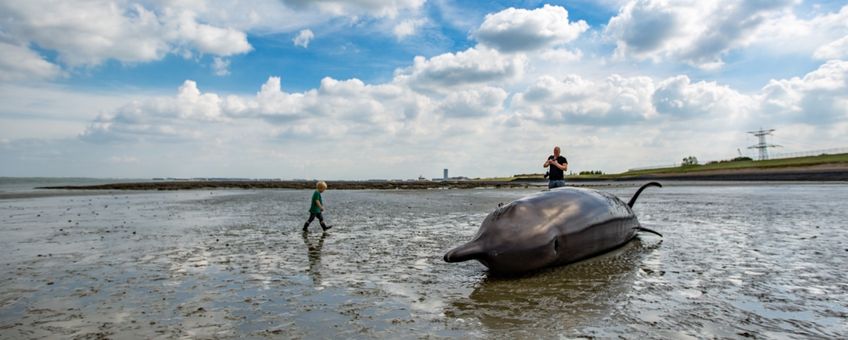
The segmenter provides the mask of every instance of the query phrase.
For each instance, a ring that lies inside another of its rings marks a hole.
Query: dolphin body
[[[633,212],[632,207],[640,193],[648,186],[662,187],[658,182],[651,182],[641,186],[628,203],[609,193],[590,189],[567,187],[527,196],[500,207],[486,217],[472,240],[447,252],[444,256],[445,262],[460,262],[475,259],[496,273],[513,274],[530,271],[546,267],[568,264],[606,252],[623,245],[633,239],[638,231],[645,231],[663,236],[655,231],[642,227]]]

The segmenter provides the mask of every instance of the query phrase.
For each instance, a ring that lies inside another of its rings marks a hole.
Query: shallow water
[[[845,184],[733,184],[670,183],[663,188],[648,188],[634,207],[643,225],[664,233],[663,239],[648,233],[614,252],[579,263],[510,279],[491,277],[478,262],[443,263],[442,254],[473,236],[483,218],[497,206],[539,190],[519,189],[396,191],[325,191],[328,222],[336,227],[324,235],[315,221],[307,234],[301,233],[311,191],[285,190],[245,191],[121,192],[98,195],[7,198],[0,200],[0,267],[0,338],[103,336],[121,338],[188,337],[406,338],[419,336],[502,338],[533,337],[718,338],[845,338],[848,333],[848,215],[845,211],[848,194]],[[628,200],[637,187],[633,186],[601,188]]]

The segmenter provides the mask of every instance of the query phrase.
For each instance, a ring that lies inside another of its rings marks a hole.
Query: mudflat
[[[848,276],[843,265],[848,262],[848,234],[844,233],[848,192],[843,184],[709,183],[670,183],[641,195],[635,211],[643,225],[662,232],[665,238],[647,234],[615,251],[583,262],[511,278],[491,276],[479,262],[443,263],[443,252],[472,238],[483,218],[499,204],[538,192],[539,188],[444,190],[329,190],[324,193],[327,220],[336,227],[324,235],[315,224],[308,233],[301,233],[312,189],[152,191],[88,191],[92,195],[0,198],[0,268],[0,338],[82,337],[135,338],[255,338],[278,337],[298,338],[363,337],[402,338],[425,336],[478,338],[517,337],[760,338],[845,338],[848,313]],[[602,188],[620,197],[629,198],[640,182]]]

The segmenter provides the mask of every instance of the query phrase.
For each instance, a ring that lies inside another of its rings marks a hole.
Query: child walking
[[[323,218],[322,213],[324,209],[322,200],[321,193],[327,189],[327,184],[323,181],[319,181],[316,186],[317,190],[313,193],[311,201],[311,206],[309,210],[310,215],[303,227],[303,231],[307,231],[310,223],[317,217],[321,226],[323,231],[329,230],[332,226],[326,225]]]

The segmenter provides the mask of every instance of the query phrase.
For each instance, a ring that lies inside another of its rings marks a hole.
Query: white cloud
[[[504,89],[493,87],[482,87],[480,88],[456,92],[452,92],[440,103],[440,108],[448,117],[481,117],[490,116],[502,112],[503,108],[503,103],[508,94]]]
[[[568,22],[566,10],[551,5],[541,9],[493,13],[475,34],[480,45],[461,51],[416,58],[410,66],[398,68],[390,81],[375,84],[356,79],[323,78],[317,87],[299,92],[286,91],[280,77],[271,77],[253,94],[204,93],[193,80],[184,82],[175,93],[161,97],[124,96],[119,104],[59,89],[24,97],[0,83],[2,140],[0,150],[18,150],[0,153],[0,160],[7,166],[27,157],[41,157],[42,161],[72,159],[79,154],[122,171],[154,164],[203,164],[182,167],[188,176],[202,176],[236,162],[242,165],[235,177],[280,170],[274,177],[306,177],[353,178],[429,176],[447,166],[456,174],[478,176],[541,171],[537,154],[546,155],[553,144],[564,146],[575,170],[622,170],[628,166],[668,163],[693,153],[704,161],[734,154],[737,147],[745,147],[745,129],[758,128],[761,122],[803,136],[828,136],[826,143],[847,142],[848,68],[845,61],[833,60],[798,78],[772,80],[759,91],[744,92],[711,79],[712,73],[681,74],[667,70],[659,77],[655,68],[636,69],[604,58],[576,22]],[[780,20],[807,28],[794,36],[805,53],[823,58],[838,57],[845,23],[838,20],[846,10],[801,20],[775,8],[761,8],[762,3],[669,2],[631,2],[606,32],[617,40],[620,57],[666,61],[680,60],[704,68],[720,66],[728,52],[753,44],[774,43],[763,37]],[[380,32],[406,38],[421,29],[406,12],[420,9],[416,2],[372,2],[256,2],[255,14],[243,9],[227,13],[231,5],[221,2],[171,3],[167,6],[125,7],[115,15],[120,27],[131,28],[147,21],[164,30],[138,39],[164,43],[162,49],[153,44],[147,59],[170,54],[184,55],[211,54],[210,70],[228,73],[230,56],[246,48],[239,34],[259,27],[273,31],[268,19],[292,7],[304,10],[305,16],[290,16],[296,22],[322,22],[343,8],[355,25],[360,15],[378,19]],[[1,43],[12,47],[0,57],[0,63],[17,58],[36,65],[8,78],[39,77],[47,79],[62,76],[58,65],[71,65],[56,47],[56,58],[45,59],[35,52],[49,49],[28,38],[20,41],[3,37]],[[61,131],[64,138],[72,128],[78,141],[61,157],[44,152],[60,143],[21,143],[21,139],[49,137],[45,129]],[[109,59],[134,62],[107,48],[90,59],[86,53],[73,51],[82,66]],[[478,159],[495,149],[512,156],[507,159]],[[720,6],[741,23],[706,16],[719,13]],[[342,171],[325,166],[327,158],[350,166]],[[283,23],[290,34],[304,28]],[[61,120],[68,106],[74,119]],[[502,30],[493,29],[495,21],[503,24]],[[17,117],[32,116],[25,124]],[[308,17],[323,12],[323,19]],[[522,34],[529,41],[515,42]],[[67,46],[88,46],[78,41]]]
[[[577,39],[581,33],[585,32],[589,27],[585,21],[569,22],[567,9],[557,6],[546,5],[540,9],[530,10],[509,8],[497,13],[487,15],[484,21],[474,35],[480,43],[497,49],[504,52],[529,51],[566,43]]]
[[[837,122],[848,121],[848,62],[831,61],[802,77],[772,81],[759,92],[746,94],[716,82],[690,80],[685,74],[657,80],[648,77],[614,75],[599,79],[572,74],[557,77],[543,76],[519,93],[488,83],[468,83],[449,91],[418,92],[403,77],[389,83],[370,85],[357,79],[339,80],[325,77],[317,88],[301,92],[284,92],[280,78],[271,77],[255,95],[225,95],[200,91],[196,83],[187,80],[173,96],[137,100],[96,118],[79,137],[97,147],[118,143],[131,149],[139,145],[159,145],[178,149],[183,156],[197,154],[218,155],[216,148],[250,149],[251,156],[243,160],[247,164],[269,162],[288,169],[319,165],[306,161],[331,150],[333,159],[356,165],[346,171],[346,178],[403,177],[420,175],[404,173],[407,152],[419,155],[415,161],[433,165],[433,170],[416,170],[426,174],[448,166],[459,174],[488,175],[539,170],[526,166],[535,160],[527,148],[546,154],[553,143],[564,146],[576,169],[615,171],[631,166],[673,162],[692,153],[705,161],[735,154],[736,147],[746,147],[744,131],[767,121],[779,128],[831,136],[845,127]],[[462,161],[485,152],[488,147],[514,153],[517,157],[494,164]],[[107,156],[124,157],[129,153],[147,162],[152,158],[133,151],[120,151]],[[314,176],[340,177],[338,172],[317,169]],[[710,149],[704,149],[705,140],[710,142]],[[17,145],[14,138],[7,146]]]
[[[523,54],[511,55],[505,55],[491,49],[476,47],[460,52],[443,54],[428,59],[419,56],[415,57],[413,65],[407,68],[396,71],[395,80],[407,84],[412,88],[427,91],[449,91],[453,88],[480,84],[508,82],[519,77],[523,74],[526,58]]]
[[[611,18],[605,30],[605,34],[616,42],[616,57],[632,57],[640,60],[649,59],[654,61],[669,60],[680,60],[703,69],[717,69],[724,64],[723,58],[729,51],[750,45],[759,30],[795,4],[796,0],[765,1],[753,2],[737,0],[733,1],[682,1],[634,0],[626,4],[615,17]]]
[[[161,20],[165,22],[163,28],[169,32],[164,35],[166,42],[180,47],[184,46],[191,50],[196,50],[201,53],[207,53],[219,56],[227,56],[246,53],[252,50],[252,46],[248,43],[246,33],[230,28],[217,27],[206,24],[199,23],[194,12],[190,10],[174,10],[167,7]]]
[[[300,47],[307,48],[309,44],[314,37],[314,33],[309,29],[304,29],[299,32],[297,36],[293,40],[293,44]]]
[[[580,50],[554,49],[549,49],[541,53],[541,59],[548,62],[559,63],[579,61],[583,58],[583,52]]]
[[[220,56],[226,56],[248,52],[252,48],[247,41],[245,32],[225,27],[218,27],[199,22],[196,12],[191,9],[165,6],[148,8],[141,5],[109,0],[94,0],[83,2],[53,1],[3,1],[0,5],[6,19],[2,22],[3,30],[24,42],[35,44],[44,49],[55,51],[61,62],[72,67],[98,65],[108,59],[131,63],[159,60],[169,53],[181,51],[205,53]]]
[[[786,122],[799,122],[816,125],[821,124],[831,124],[848,120],[848,61],[832,60],[821,65],[818,69],[807,74],[801,78],[796,77],[790,79],[772,80],[763,88],[761,101],[763,106],[761,117]]]
[[[296,8],[316,8],[323,12],[337,16],[346,15],[350,15],[365,14],[377,17],[385,17],[394,18],[404,11],[417,10],[424,4],[425,0],[392,0],[388,1],[380,0],[283,0],[283,2]]]
[[[92,91],[72,86],[50,85],[40,82],[24,83],[0,83],[0,136],[14,140],[25,138],[72,138],[78,134],[101,112],[112,112],[133,99],[146,95],[138,90],[130,94],[119,91]]]
[[[809,55],[822,60],[840,58],[845,56],[845,44],[844,39],[848,34],[848,4],[836,12],[819,14],[808,18],[800,18],[793,12],[786,12],[773,20],[768,20],[758,32],[755,38],[756,42],[752,47],[767,51],[771,54],[800,54]]]
[[[408,36],[414,35],[417,31],[420,26],[424,25],[427,21],[424,19],[417,18],[419,19],[408,19],[402,21],[394,27],[393,32],[397,39],[402,39]]]
[[[658,113],[662,115],[667,115],[673,119],[696,119],[704,121],[717,118],[727,121],[738,121],[745,118],[757,108],[755,101],[752,97],[744,95],[726,86],[720,85],[714,82],[707,82],[703,81],[692,83],[687,75],[679,75],[661,81],[652,96],[652,102]]]
[[[81,139],[94,142],[123,141],[135,142],[139,141],[172,142],[201,139],[209,134],[204,132],[204,128],[219,123],[230,120],[223,113],[221,104],[223,100],[216,94],[208,93],[202,94],[194,81],[186,80],[178,90],[177,96],[173,98],[156,98],[139,101],[134,101],[121,107],[114,114],[108,113],[99,115],[80,135]]]
[[[848,35],[843,37],[818,48],[814,53],[814,57],[817,59],[821,59],[825,60],[830,59],[848,59]]]
[[[218,57],[213,58],[212,66],[214,74],[220,76],[225,76],[230,74],[229,67],[230,61],[226,59]]]
[[[650,118],[656,113],[651,104],[651,98],[654,88],[653,80],[646,77],[622,77],[618,75],[612,75],[600,82],[591,81],[576,75],[570,75],[561,80],[548,76],[540,77],[536,83],[523,92],[514,95],[510,108],[518,120],[531,120],[556,125],[600,125],[604,126],[637,123]]]
[[[0,81],[20,81],[37,79],[52,79],[64,75],[60,67],[45,60],[36,53],[28,48],[0,41],[0,48],[3,52],[0,55]]]

